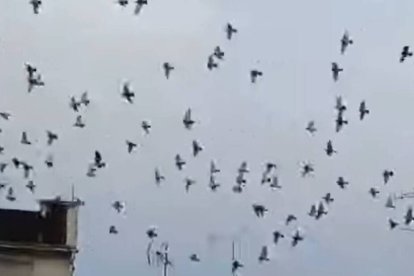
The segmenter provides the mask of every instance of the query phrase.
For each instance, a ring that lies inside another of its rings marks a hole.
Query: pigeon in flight
[[[341,96],[337,96],[336,98],[336,102],[335,109],[336,109],[338,113],[342,113],[347,110],[347,108],[343,101],[342,97]]]
[[[193,156],[196,157],[199,153],[200,152],[204,149],[203,148],[198,141],[194,140],[193,140],[192,144],[193,152]]]
[[[186,184],[185,187],[187,194],[189,191],[190,186],[194,185],[195,184],[195,180],[188,178],[186,178],[185,181]]]
[[[31,78],[34,76],[37,71],[37,68],[34,66],[28,63],[25,63],[25,67],[28,74],[28,77]]]
[[[256,83],[256,81],[259,76],[263,76],[263,72],[255,69],[254,69],[250,71],[250,75],[251,81],[252,83]]]
[[[18,169],[22,163],[20,160],[14,157],[13,159],[12,157],[12,162],[16,169]]]
[[[154,227],[150,227],[146,232],[147,237],[152,240],[153,239],[157,237],[158,237],[157,229]]]
[[[126,142],[128,153],[131,153],[137,146],[137,144],[128,140],[126,140]]]
[[[318,219],[320,219],[322,216],[327,214],[327,212],[325,208],[325,207],[321,201],[318,206],[317,211],[315,218]]]
[[[216,182],[216,180],[213,174],[211,174],[210,177],[209,185],[210,189],[214,192],[216,191],[219,186],[220,188],[220,184]]]
[[[7,200],[12,202],[16,200],[16,195],[15,197],[14,191],[12,187],[9,187],[6,198]]]
[[[214,161],[211,161],[210,164],[210,173],[212,174],[219,173],[220,171],[220,169],[218,169]]]
[[[332,62],[331,65],[331,69],[334,81],[337,81],[339,77],[339,73],[343,71],[343,68],[340,68],[338,64],[336,62]]]
[[[269,210],[263,205],[258,204],[254,204],[252,205],[253,209],[254,212],[257,217],[264,217],[265,213]]]
[[[190,257],[189,257],[192,262],[200,262],[201,261],[199,257],[198,258],[197,254],[191,254]]]
[[[135,12],[134,10],[135,15],[139,15],[139,14],[141,11],[144,5],[148,5],[148,1],[146,0],[138,0],[134,3],[136,3]]]
[[[166,78],[169,79],[169,78],[171,71],[175,70],[175,67],[173,66],[169,63],[168,62],[164,62],[163,65],[164,73]]]
[[[243,186],[247,182],[245,178],[244,179],[244,175],[243,173],[239,173],[236,178],[236,182],[239,186]]]
[[[238,171],[240,174],[249,173],[249,171],[248,166],[246,161],[243,161],[240,166],[238,170]]]
[[[367,109],[365,101],[362,101],[360,104],[359,108],[360,120],[362,121],[364,119],[365,115],[367,115],[371,112]]]
[[[214,55],[210,55],[208,58],[207,67],[209,70],[215,69],[213,68],[218,68],[218,63],[215,62],[213,56]]]
[[[8,165],[7,163],[1,162],[0,165],[0,173],[4,173],[4,172]]]
[[[273,176],[271,179],[270,187],[274,189],[281,189],[282,187],[283,186],[279,185],[279,181],[278,176]]]
[[[345,181],[346,180],[342,177],[338,177],[337,182],[336,182],[338,186],[342,189],[345,189],[348,184],[349,186],[349,182]]]
[[[270,261],[268,254],[268,250],[267,246],[263,246],[261,249],[261,251],[258,259],[260,263],[264,262],[265,261]]]
[[[45,161],[45,163],[48,168],[52,168],[54,165],[53,157],[52,155],[48,155]]]
[[[345,32],[341,40],[341,54],[344,54],[348,46],[353,44],[353,40],[350,37],[348,31],[345,31]]]
[[[35,191],[36,185],[35,185],[33,180],[29,180],[27,184],[26,183],[26,188],[28,188],[33,194]]]
[[[308,176],[309,175],[314,172],[314,168],[313,164],[309,163],[305,163],[302,168],[302,177]]]
[[[40,0],[31,0],[30,3],[32,6],[34,14],[39,14],[39,10],[41,5],[42,5],[42,1]]]
[[[409,46],[404,46],[401,53],[400,59],[400,63],[404,62],[406,58],[410,57],[414,54],[410,51]]]
[[[233,34],[237,33],[239,31],[233,27],[229,22],[226,27],[227,39],[230,40],[232,39]]]
[[[277,231],[274,231],[273,234],[273,241],[275,245],[278,243],[281,238],[284,238],[284,236],[281,232]]]
[[[243,186],[239,184],[237,184],[232,187],[232,191],[235,193],[238,193],[239,194],[243,192]]]
[[[315,124],[315,122],[314,121],[310,121],[307,126],[306,129],[311,135],[315,133],[317,130]]]
[[[374,198],[376,198],[379,193],[380,193],[379,190],[373,187],[372,186],[369,190],[370,195]]]
[[[0,112],[0,117],[4,119],[5,120],[9,120],[11,116],[11,114],[7,112]]]
[[[142,121],[141,126],[145,133],[148,134],[149,134],[149,132],[151,128],[151,124],[147,121]]]
[[[28,93],[30,93],[36,85],[37,86],[44,86],[45,84],[45,83],[42,79],[40,74],[36,75],[38,76],[29,77],[28,80]]]
[[[384,184],[387,184],[389,182],[390,178],[394,176],[394,172],[391,170],[384,170],[383,175]]]
[[[409,225],[414,219],[413,214],[413,210],[411,206],[408,209],[404,218],[405,225]]]
[[[84,123],[81,115],[78,115],[76,118],[76,120],[73,126],[76,127],[80,128],[84,128],[85,127],[85,123]]]
[[[186,163],[178,153],[175,157],[175,161],[176,167],[180,170],[182,170]]]
[[[338,153],[337,152],[333,147],[332,142],[330,139],[327,143],[327,147],[326,147],[325,151],[328,156],[332,156],[334,153]]]
[[[288,225],[292,222],[297,220],[297,217],[291,214],[290,213],[286,219],[285,224]]]
[[[131,90],[129,82],[125,82],[123,85],[122,89],[122,93],[121,96],[126,99],[128,103],[132,104],[133,102],[134,96],[135,98],[135,93]]]
[[[163,180],[164,182],[165,178],[163,175],[162,176],[158,168],[156,168],[155,171],[155,180],[157,185],[159,185]]]
[[[391,194],[390,196],[388,196],[385,206],[386,208],[395,209],[395,205],[393,201]]]
[[[125,208],[125,204],[123,202],[119,201],[115,201],[114,203],[113,201],[112,207],[118,212],[116,213],[121,213],[124,209]]]
[[[101,153],[99,151],[95,151],[94,160],[94,165],[98,168],[102,168],[106,166],[106,164],[107,163],[103,162],[103,159]]]
[[[28,140],[27,133],[24,131],[22,132],[21,141],[20,140],[21,144],[29,145],[33,144]]]
[[[127,0],[117,0],[117,2],[120,6],[124,7],[127,6],[129,1]]]
[[[389,226],[391,230],[392,230],[398,226],[399,224],[399,223],[391,219],[388,219]]]
[[[115,227],[117,226],[111,225],[109,229],[109,234],[118,234],[119,232],[117,228]]]
[[[70,108],[74,110],[76,112],[80,111],[79,110],[79,106],[80,108],[81,103],[76,101],[76,99],[73,95],[70,99],[70,103],[69,104]]]
[[[82,104],[86,106],[87,106],[91,103],[90,102],[88,95],[88,92],[86,91],[82,93],[80,101],[80,104]]]
[[[47,143],[49,146],[52,145],[53,141],[57,140],[58,139],[58,135],[57,134],[50,131],[47,131]]]
[[[183,122],[184,125],[186,129],[191,129],[195,122],[192,118],[191,114],[192,112],[190,108],[188,109],[187,109],[184,115]]]
[[[334,201],[334,200],[331,195],[332,194],[328,193],[322,198],[324,200],[327,205],[328,203],[328,205]]]
[[[297,245],[299,242],[304,240],[304,237],[300,235],[299,231],[297,229],[295,233],[292,237],[292,241],[291,243],[292,247],[298,246]]]
[[[8,184],[9,183],[0,182],[0,190],[3,190]]]
[[[216,46],[214,50],[214,56],[220,60],[223,60],[225,54],[221,49],[219,46]]]
[[[232,273],[235,274],[241,267],[242,269],[244,265],[239,261],[237,260],[233,260],[232,263]]]
[[[340,113],[338,113],[336,120],[336,132],[339,132],[342,128],[344,125],[348,124],[348,121],[344,119],[343,115],[340,111]]]

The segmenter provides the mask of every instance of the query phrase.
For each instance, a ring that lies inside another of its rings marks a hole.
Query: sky
[[[396,210],[385,209],[384,204],[389,194],[412,190],[410,164],[414,155],[412,117],[414,59],[399,64],[399,54],[404,45],[414,45],[412,13],[414,2],[405,0],[293,1],[208,0],[149,0],[139,16],[134,16],[132,3],[123,9],[113,1],[45,0],[37,17],[26,0],[2,0],[0,6],[0,110],[12,113],[11,121],[0,121],[0,144],[6,148],[0,160],[7,161],[16,156],[36,165],[33,179],[39,188],[34,195],[27,191],[21,172],[7,170],[0,178],[15,188],[17,201],[11,203],[1,196],[0,208],[37,208],[36,200],[60,195],[68,199],[73,184],[78,197],[85,201],[79,215],[79,253],[76,259],[76,276],[102,275],[161,275],[160,268],[147,266],[145,252],[148,241],[145,232],[150,226],[156,226],[159,234],[156,243],[168,241],[173,264],[168,275],[231,275],[231,242],[236,240],[236,257],[245,265],[240,275],[402,275],[410,275],[414,241],[411,231],[389,230],[387,218],[401,221],[410,201],[398,201]],[[80,111],[87,126],[80,130],[73,127],[76,115],[68,106],[71,95],[79,96],[87,90],[92,104]],[[329,191],[336,200],[328,207],[330,213],[318,222],[306,215],[312,203],[318,202]],[[274,191],[259,182],[266,162],[275,162],[282,189]],[[335,97],[340,95],[346,100],[348,125],[339,133],[334,133]],[[39,69],[47,85],[27,93],[25,62],[31,63]],[[238,168],[243,160],[248,163],[247,187],[241,195],[232,193]],[[95,178],[86,177],[86,172],[95,150],[100,150],[107,165]],[[215,194],[208,189],[210,160],[215,160],[221,171],[217,179],[222,185]],[[207,58],[219,44],[226,56],[217,70],[209,71],[206,66]],[[136,94],[134,105],[121,99],[121,84],[128,80]],[[186,108],[191,108],[196,124],[190,132],[183,127],[182,120]],[[345,54],[340,55],[340,40],[347,29],[354,41]],[[304,160],[315,164],[314,176],[301,178],[300,169]],[[264,218],[256,218],[251,208],[256,202],[266,205],[269,211]],[[306,239],[293,249],[289,238],[298,227]],[[364,99],[371,112],[365,121],[359,121],[358,106]],[[269,246],[271,262],[259,264],[258,256],[263,245]],[[332,61],[344,68],[337,83],[332,80],[330,68]],[[58,132],[59,139],[51,148],[46,145],[46,129]],[[224,28],[230,21],[239,31],[231,41],[227,41]],[[385,169],[394,169],[395,175],[389,184],[383,185],[381,172]],[[176,67],[167,81],[162,73],[162,63],[167,61]],[[255,85],[249,82],[250,69],[260,69],[264,74]],[[192,155],[191,144],[196,138],[205,148],[195,159]],[[187,162],[185,170],[177,171],[173,157],[179,153]],[[154,170],[157,166],[167,180],[158,188],[154,181]],[[272,233],[277,229],[288,237],[276,246],[272,244]],[[331,157],[325,156],[324,147],[330,139],[339,153]],[[111,206],[116,199],[126,202],[125,213],[117,214]],[[346,190],[340,190],[335,183],[338,176],[344,176],[351,183]],[[125,139],[136,141],[140,145],[134,153],[127,154]],[[313,137],[304,130],[309,120],[314,120],[318,131]],[[145,135],[140,126],[142,120],[149,120],[153,126],[150,135]],[[32,147],[19,144],[21,131],[27,131]],[[53,169],[45,168],[44,159],[52,153],[56,161]],[[184,189],[186,176],[198,181],[187,194]],[[284,221],[288,214],[295,214],[299,220],[286,227]],[[369,187],[377,187],[381,192],[377,200],[368,195]],[[193,253],[199,254],[202,263],[191,263],[188,256]],[[117,225],[119,235],[108,235],[109,225]]]

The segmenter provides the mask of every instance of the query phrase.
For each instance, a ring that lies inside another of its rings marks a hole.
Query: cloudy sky
[[[400,65],[398,61],[402,45],[414,45],[412,13],[414,2],[406,0],[293,1],[209,0],[151,0],[138,17],[133,15],[133,4],[123,9],[112,0],[45,1],[39,15],[35,17],[27,0],[2,0],[0,6],[0,110],[11,112],[10,122],[0,121],[0,144],[6,148],[1,160],[7,161],[16,156],[35,164],[34,180],[39,188],[34,196],[26,190],[21,173],[10,169],[0,176],[1,181],[10,183],[16,189],[17,201],[9,204],[2,195],[1,208],[36,208],[36,200],[61,195],[68,199],[72,185],[76,186],[76,194],[87,203],[80,211],[79,248],[76,276],[161,275],[161,270],[146,264],[145,250],[148,242],[145,231],[154,224],[159,230],[158,243],[168,240],[174,265],[169,275],[231,275],[231,240],[237,241],[236,255],[245,265],[241,275],[409,275],[412,268],[410,256],[414,255],[414,236],[411,232],[388,229],[387,218],[402,219],[410,200],[397,202],[397,210],[388,210],[383,206],[389,193],[411,190],[411,163],[414,155],[412,117],[414,59]],[[88,90],[91,106],[81,111],[87,125],[84,129],[72,128],[76,115],[68,106],[70,97]],[[337,135],[334,130],[334,98],[341,94],[347,102],[349,126]],[[259,184],[264,165],[268,160],[277,163],[282,190],[275,191]],[[326,192],[331,192],[336,201],[329,207],[329,214],[318,222],[306,215],[311,204],[316,203]],[[36,65],[47,85],[27,93],[25,61]],[[289,237],[299,227],[306,238],[298,247],[292,249],[287,239],[276,246],[272,245],[272,231],[279,230]],[[247,176],[247,188],[243,194],[232,193],[238,166],[246,160],[251,171]],[[107,165],[94,179],[84,175],[96,149],[101,151]],[[207,58],[218,44],[225,52],[225,59],[218,70],[208,71],[206,67]],[[214,159],[222,171],[218,177],[221,187],[216,194],[209,191],[209,162]],[[120,85],[128,79],[136,95],[135,104],[129,105],[120,96]],[[344,56],[340,55],[340,38],[347,29],[355,42]],[[197,124],[191,132],[182,126],[182,114],[191,107]],[[314,162],[316,171],[313,177],[303,178],[299,175],[302,161]],[[262,219],[255,218],[251,205],[255,203],[265,204],[271,211]],[[331,79],[330,64],[335,60],[345,69],[337,83]],[[262,245],[269,245],[271,262],[260,265],[257,259]],[[364,99],[372,113],[361,123],[358,118],[358,106]],[[232,41],[226,40],[224,28],[229,21],[240,30]],[[206,148],[197,158],[192,158],[191,143],[195,138]],[[161,66],[167,60],[176,67],[169,81],[164,78]],[[265,75],[254,85],[249,82],[249,69],[261,69]],[[46,146],[46,129],[59,133],[59,141],[51,147]],[[382,170],[395,169],[396,175],[387,187],[382,184]],[[110,206],[114,200],[126,201],[126,211],[119,216]],[[174,157],[179,152],[188,163],[181,173],[175,168]],[[153,181],[155,166],[165,175],[166,181],[158,188]],[[325,155],[324,148],[330,138],[339,154],[329,158]],[[334,183],[339,175],[350,181],[348,190],[341,191]],[[309,120],[315,120],[318,131],[313,138],[304,130]],[[126,152],[125,139],[136,141],[140,146],[132,155]],[[186,195],[184,177],[196,178],[197,184]],[[19,143],[21,131],[26,131],[34,145],[24,146]],[[145,136],[140,126],[142,120],[149,120],[153,126],[152,132]],[[43,161],[50,152],[55,156],[55,168],[47,169]],[[367,192],[370,187],[378,187],[381,191],[379,198],[373,201]],[[288,214],[295,214],[299,221],[285,227],[284,220]],[[198,264],[190,263],[188,256],[196,252],[203,261]],[[120,235],[108,235],[109,225],[116,225]]]

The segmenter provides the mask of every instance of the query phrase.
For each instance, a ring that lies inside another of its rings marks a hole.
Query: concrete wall
[[[66,235],[66,245],[73,246],[71,247],[76,247],[77,245],[77,238],[78,232],[77,234],[78,226],[78,207],[76,207],[68,209],[67,213],[66,222],[67,220]]]
[[[3,276],[71,276],[70,264],[67,258],[62,256],[58,256],[38,255],[32,256],[20,254],[10,254],[0,253],[0,275]]]

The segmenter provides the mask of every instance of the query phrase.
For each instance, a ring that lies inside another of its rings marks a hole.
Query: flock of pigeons
[[[149,239],[149,243],[146,251],[148,264],[151,265],[155,262],[162,265],[166,275],[166,268],[173,264],[168,256],[168,243],[162,243],[159,249],[153,249],[153,244],[158,235],[156,227],[152,227],[147,230],[146,234]],[[22,170],[24,178],[28,180],[26,188],[34,194],[36,186],[32,177],[33,165],[15,156],[10,162],[0,162],[0,174],[4,173],[9,166]],[[319,198],[317,203],[311,205],[307,215],[318,221],[328,214],[328,206],[334,203],[334,196],[329,192]],[[277,173],[277,164],[269,162],[264,165],[261,184],[266,185],[273,189],[282,189]],[[31,93],[34,89],[45,85],[42,75],[37,67],[26,62],[25,67],[27,74],[28,92]],[[347,107],[342,97],[337,96],[335,108],[336,112],[335,125],[336,132],[340,132],[344,126],[349,124],[345,116]],[[245,161],[240,164],[232,191],[236,193],[242,193],[246,186],[246,176],[249,172],[248,163]],[[88,166],[86,172],[87,177],[93,177],[97,176],[98,171],[106,167],[106,163],[101,153],[96,149],[92,160]],[[388,223],[390,229],[410,230],[410,228],[404,228],[403,224],[407,227],[414,221],[413,209],[409,207],[402,222],[389,218]],[[78,97],[72,96],[69,105],[76,114],[83,108],[89,107],[90,100],[86,91]],[[219,67],[219,62],[223,60],[225,54],[218,45],[207,58],[207,69],[212,70]],[[211,160],[210,169],[209,187],[212,192],[217,192],[221,185],[217,182],[216,177],[221,171],[215,162]],[[124,82],[119,95],[130,104],[134,103],[135,94],[129,82]],[[184,113],[182,122],[185,129],[190,131],[197,123],[193,118],[192,111],[189,107]],[[395,209],[395,200],[414,197],[414,193],[406,193],[399,195],[389,195],[386,200],[385,207]],[[346,31],[340,41],[340,53],[344,55],[349,46],[355,44]],[[306,238],[298,227],[290,237],[290,246],[295,247]],[[253,214],[260,218],[264,217],[268,211],[267,207],[262,204],[256,203],[251,205]],[[0,189],[7,189],[6,199],[11,202],[16,201],[16,196],[13,188],[6,183],[0,183]],[[303,162],[301,170],[302,177],[307,177],[315,172],[314,164],[307,162]],[[332,78],[335,82],[339,80],[340,73],[344,71],[336,61],[331,63]],[[47,145],[51,146],[59,139],[59,135],[47,129],[45,136]],[[168,80],[175,69],[174,65],[168,62],[164,62],[161,67],[166,78]],[[225,28],[227,40],[231,40],[239,32],[232,24],[228,23]],[[362,122],[370,112],[365,101],[362,101],[359,106],[359,117]],[[233,257],[230,269],[234,275],[243,267],[243,262]],[[166,178],[158,167],[154,169],[154,182],[159,186]],[[199,141],[193,139],[192,146],[193,156],[197,157],[204,149]],[[263,76],[263,72],[253,68],[250,72],[250,81],[254,84]],[[268,246],[263,246],[257,260],[262,263],[270,260],[268,252]],[[399,61],[404,62],[408,58],[413,56],[409,46],[403,46]],[[175,165],[178,170],[184,170],[187,162],[178,153],[175,157]],[[326,144],[325,152],[328,157],[338,154],[331,139]],[[273,233],[273,241],[276,246],[287,235],[276,229]],[[350,183],[342,176],[338,176],[336,183],[339,189],[345,190]],[[393,170],[385,169],[382,174],[384,184],[388,183],[394,175]],[[312,136],[317,132],[316,123],[310,120],[305,129]],[[39,14],[42,3],[42,0],[30,0],[35,14]],[[111,206],[120,214],[125,208],[125,203],[116,200]],[[139,146],[134,142],[126,139],[125,143],[127,152],[131,153]],[[73,127],[82,128],[86,126],[82,115],[77,115]],[[139,14],[144,5],[148,4],[147,0],[136,0],[135,14]],[[149,135],[152,127],[150,121],[142,121],[141,126],[145,134]],[[21,144],[29,146],[33,144],[26,132],[21,133]],[[191,186],[197,182],[193,179],[185,178],[185,191],[189,192]],[[285,224],[288,225],[299,220],[294,214],[290,214],[286,217]],[[381,191],[377,188],[371,187],[367,193],[376,199]],[[53,155],[49,155],[44,162],[48,168],[54,167]],[[0,112],[0,119],[9,121],[12,116],[10,112]],[[200,262],[201,258],[196,253],[192,253],[188,259],[193,262]],[[109,228],[109,234],[118,234],[119,230],[112,224]],[[129,4],[129,0],[116,0],[123,8]],[[0,155],[4,152],[4,148],[0,146]]]

